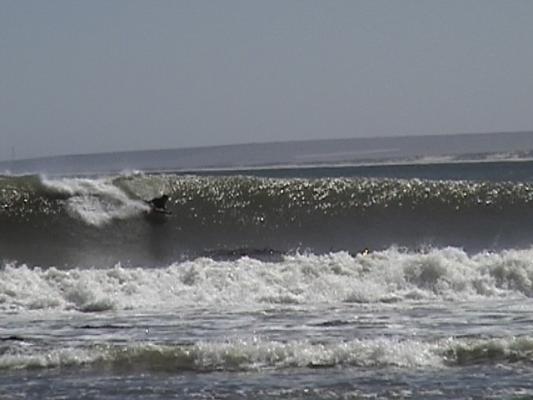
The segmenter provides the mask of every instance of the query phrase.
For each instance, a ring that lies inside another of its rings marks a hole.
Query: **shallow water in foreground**
[[[533,250],[532,246],[533,162],[515,163],[428,165],[371,168],[351,167],[254,171],[255,176],[185,176],[175,173],[149,175],[141,173],[96,177],[0,176],[0,344],[0,399],[160,399],[177,398],[278,399],[518,399],[533,398]],[[145,201],[163,193],[171,194],[170,215],[155,219]],[[358,253],[369,246],[370,254]]]
[[[532,250],[508,251],[470,256],[458,249],[435,249],[423,254],[391,250],[353,257],[343,252],[319,256],[311,255],[286,256],[282,261],[263,262],[246,258],[230,261],[196,260],[156,269],[113,268],[66,271],[7,266],[0,272],[0,370],[0,398],[5,399],[80,398],[118,399],[213,398],[324,398],[328,399],[389,398],[437,399],[454,398],[527,398],[533,395],[533,338],[531,331],[533,308],[532,289],[533,263]]]

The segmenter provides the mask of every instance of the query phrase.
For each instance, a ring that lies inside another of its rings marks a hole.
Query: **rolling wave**
[[[363,248],[384,249],[393,245],[404,246],[414,249],[426,246],[457,246],[473,252],[485,249],[521,248],[531,246],[533,234],[533,184],[501,182],[438,181],[358,178],[281,179],[235,176],[228,177],[130,174],[101,178],[70,178],[52,179],[36,176],[0,177],[0,254],[4,260],[15,260],[41,266],[109,266],[119,262],[125,265],[167,264],[175,260],[190,259],[206,255],[216,258],[236,258],[247,255],[268,259],[299,250],[323,253],[340,250],[355,252]],[[153,215],[145,201],[163,193],[170,194],[169,215]]]
[[[255,371],[260,369],[319,368],[352,367],[379,368],[391,366],[401,368],[437,368],[498,363],[515,363],[519,361],[529,363],[533,362],[533,340],[529,337],[498,339],[447,339],[430,342],[415,340],[400,340],[388,338],[362,339],[331,343],[315,343],[308,341],[295,341],[283,342],[264,340],[257,337],[233,339],[221,342],[203,342],[187,345],[136,343],[128,345],[96,344],[92,346],[42,349],[31,346],[11,346],[0,354],[0,370],[90,366],[100,369],[126,371],[176,372],[181,371],[209,372],[216,371]]]

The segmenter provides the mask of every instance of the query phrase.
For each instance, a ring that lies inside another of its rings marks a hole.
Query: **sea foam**
[[[65,205],[67,210],[72,217],[77,218],[90,225],[101,226],[108,223],[114,219],[126,219],[141,214],[149,209],[148,205],[142,201],[130,198],[125,192],[118,187],[114,185],[111,178],[90,179],[80,178],[66,178],[54,180],[43,178],[41,183],[49,189],[68,195]]]
[[[358,339],[332,343],[314,343],[306,340],[281,342],[268,340],[256,336],[229,339],[215,342],[199,342],[188,345],[159,344],[148,342],[140,342],[128,344],[95,344],[83,347],[39,348],[32,346],[13,347],[0,355],[0,369],[50,368],[78,366],[82,365],[123,371],[138,370],[175,372],[180,371],[248,371],[268,369],[358,367],[373,368],[392,367],[413,369],[420,368],[442,368],[475,364],[529,362],[533,361],[533,341],[530,337],[498,339],[444,339],[432,341],[404,340],[388,338]]]
[[[0,309],[22,310],[47,308],[86,311],[103,311],[113,309],[171,309],[185,307],[214,307],[228,305],[240,307],[262,307],[266,304],[295,305],[306,305],[330,303],[386,303],[403,301],[464,300],[479,298],[518,297],[531,297],[533,293],[533,250],[508,250],[496,253],[486,252],[470,255],[457,248],[431,249],[424,252],[405,252],[395,247],[384,251],[354,256],[342,251],[325,255],[301,254],[286,256],[279,262],[267,262],[245,257],[232,261],[220,261],[204,258],[178,263],[162,268],[127,268],[119,265],[106,269],[86,269],[76,268],[68,270],[22,266],[7,264],[0,271]]]

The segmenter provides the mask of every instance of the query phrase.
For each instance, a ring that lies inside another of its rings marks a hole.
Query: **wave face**
[[[237,258],[244,255],[269,259],[298,250],[319,253],[342,250],[356,252],[362,248],[383,249],[395,245],[409,248],[455,246],[471,251],[530,246],[533,230],[533,184],[498,182],[440,181],[359,178],[279,179],[240,176],[224,177],[134,174],[102,178],[72,178],[50,179],[37,176],[0,177],[0,253],[3,259],[44,266],[89,266],[112,265],[120,261],[123,265],[168,264],[172,261],[207,256],[217,259]],[[144,201],[163,193],[170,194],[170,215],[153,215]]]

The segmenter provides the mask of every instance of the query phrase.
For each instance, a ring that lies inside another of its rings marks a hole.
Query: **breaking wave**
[[[41,266],[109,266],[119,262],[125,265],[168,264],[179,259],[192,259],[202,256],[217,258],[237,258],[244,255],[270,258],[300,250],[321,253],[344,250],[355,253],[362,248],[383,249],[396,245],[417,249],[428,245],[436,247],[454,246],[463,248],[472,253],[486,249],[527,248],[533,243],[533,184],[502,182],[438,181],[357,178],[281,179],[235,176],[229,177],[131,174],[104,178],[72,178],[50,179],[37,176],[0,177],[0,254],[4,260],[15,260]],[[164,193],[169,194],[171,215],[153,215],[144,201]]]
[[[200,307],[234,307],[238,309],[256,309],[276,305],[313,305],[329,303],[384,303],[427,300],[464,300],[486,298],[533,297],[533,250],[511,250],[494,253],[486,252],[470,255],[457,248],[431,249],[422,253],[407,252],[394,248],[384,251],[355,256],[342,252],[323,255],[305,254],[286,256],[280,261],[262,261],[246,257],[231,261],[220,261],[204,258],[173,264],[164,268],[125,268],[118,265],[107,269],[61,269],[6,265],[0,272],[0,310],[9,311],[43,309],[95,312],[110,310],[171,310]]]
[[[528,337],[497,339],[446,339],[429,342],[414,340],[400,340],[388,338],[362,339],[332,343],[315,343],[308,341],[297,341],[281,342],[265,340],[256,337],[234,339],[221,342],[203,342],[187,345],[163,345],[151,343],[140,343],[127,345],[109,344],[96,344],[92,346],[48,349],[36,349],[31,346],[12,347],[0,354],[0,369],[24,369],[90,366],[100,369],[127,371],[136,370],[163,372],[191,371],[200,372],[223,371],[251,371],[269,369],[355,367],[376,368],[392,366],[402,368],[440,368],[491,363],[533,362],[533,339]]]
[[[66,210],[71,217],[82,221],[89,225],[100,227],[111,222],[110,221],[131,218],[137,216],[145,212],[149,211],[149,206],[145,203],[139,200],[132,199],[123,191],[108,180],[104,179],[65,178],[60,180],[50,180],[45,178],[41,181],[44,187],[49,189],[52,193],[55,192],[66,197],[63,204]]]

